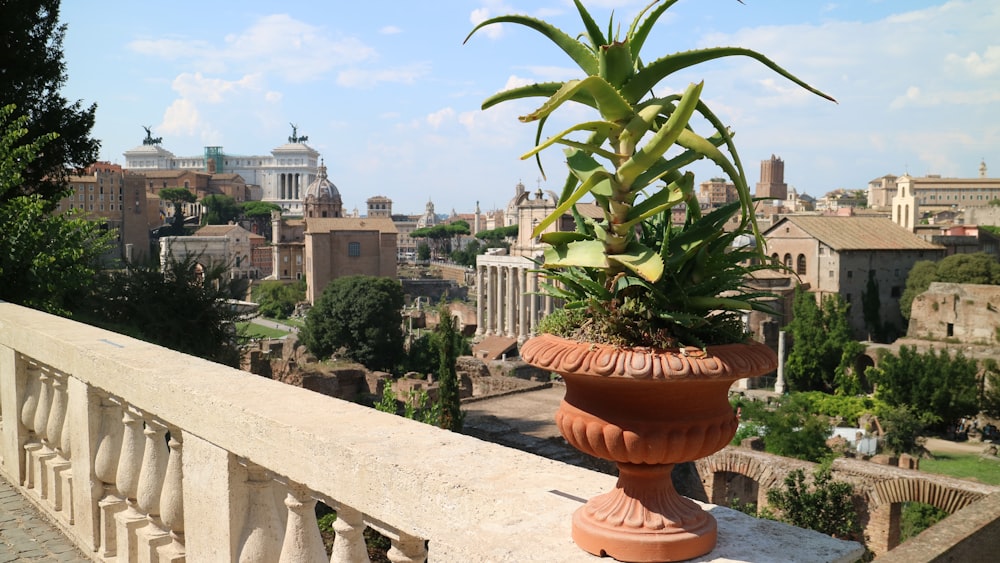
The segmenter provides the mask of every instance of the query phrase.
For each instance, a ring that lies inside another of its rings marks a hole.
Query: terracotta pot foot
[[[584,550],[599,556],[609,556],[624,562],[649,562],[680,561],[694,558],[709,552],[716,546],[717,526],[715,519],[694,502],[678,494],[669,478],[674,465],[650,465],[619,463],[619,478],[615,489],[592,499],[574,513],[572,531],[574,541]]]

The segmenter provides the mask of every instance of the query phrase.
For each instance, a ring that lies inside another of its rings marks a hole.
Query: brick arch
[[[779,467],[767,460],[735,453],[727,448],[716,454],[699,460],[695,463],[703,482],[719,473],[731,473],[741,475],[756,482],[763,491],[781,485],[784,479],[791,469],[784,467]]]
[[[981,493],[963,490],[947,485],[924,479],[888,479],[875,482],[866,488],[866,495],[869,507],[876,510],[879,506],[911,502],[919,502],[931,505],[948,513],[952,514],[985,496]]]

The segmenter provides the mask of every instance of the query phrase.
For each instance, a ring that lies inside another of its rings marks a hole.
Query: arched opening
[[[806,258],[804,254],[798,254],[796,262],[796,273],[799,275],[806,275]]]
[[[786,253],[783,259],[783,263],[786,268],[791,269],[793,266],[792,259],[792,255],[788,253]]]
[[[715,473],[710,502],[720,505],[735,508],[741,511],[752,506],[754,513],[757,509],[759,490],[759,483],[755,480],[740,473],[721,471]]]

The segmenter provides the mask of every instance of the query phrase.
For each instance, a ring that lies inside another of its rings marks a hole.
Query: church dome
[[[305,199],[313,198],[319,200],[341,201],[341,196],[337,187],[328,179],[326,165],[321,163],[318,169],[318,175],[316,179],[307,186],[305,193]]]

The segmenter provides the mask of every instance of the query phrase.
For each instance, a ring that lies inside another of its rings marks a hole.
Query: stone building
[[[230,279],[256,279],[261,277],[261,272],[254,264],[252,258],[254,238],[262,238],[235,224],[227,225],[211,225],[203,227],[190,236],[164,237],[160,239],[160,257],[161,269],[172,258],[178,262],[192,256],[198,263],[208,266],[223,264],[228,268]]]
[[[283,219],[276,211],[272,216],[272,250],[273,272],[270,278],[291,281],[305,277],[307,281],[307,299],[313,304],[331,280],[341,276],[362,275],[396,277],[397,245],[397,231],[390,216],[358,218],[344,216],[342,197],[337,187],[328,179],[326,165],[320,164],[316,179],[306,187],[303,196],[303,219]]]
[[[914,298],[911,310],[910,322],[907,337],[931,340],[954,339],[964,344],[995,345],[1000,341],[1000,286],[990,285],[932,282],[928,290]]]
[[[288,142],[273,149],[269,155],[240,155],[226,154],[221,146],[206,146],[203,155],[178,157],[161,146],[163,139],[153,138],[147,128],[147,136],[141,145],[124,153],[127,169],[138,172],[190,170],[222,175],[239,175],[250,189],[250,199],[267,201],[281,206],[285,214],[300,216],[303,212],[303,198],[305,188],[314,181],[318,173],[319,153],[307,144],[308,138],[297,133],[295,125]],[[259,196],[256,192],[255,187],[259,187]]]
[[[70,192],[57,203],[57,212],[75,211],[89,220],[102,222],[107,228],[117,230],[117,245],[111,252],[111,258],[120,259],[126,262],[141,261],[150,255],[150,229],[160,224],[157,208],[158,198],[151,200],[147,198],[144,178],[140,175],[124,171],[121,166],[105,162],[98,162],[86,168],[82,174],[69,175],[68,181]]]
[[[763,233],[770,256],[785,265],[820,300],[824,295],[838,294],[851,304],[849,322],[855,338],[861,340],[868,339],[861,304],[861,297],[867,286],[869,275],[873,276],[879,287],[880,317],[886,325],[900,330],[904,324],[899,308],[899,300],[910,270],[918,260],[940,260],[944,255],[944,248],[923,240],[885,218],[849,216],[785,216]]]
[[[761,162],[760,182],[756,185],[755,197],[760,198],[782,201],[787,200],[788,191],[788,187],[784,180],[784,161],[779,157],[772,155],[770,159]]]

